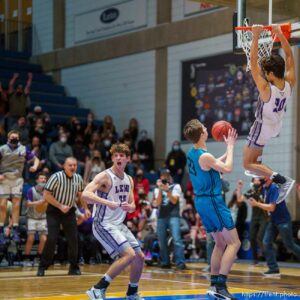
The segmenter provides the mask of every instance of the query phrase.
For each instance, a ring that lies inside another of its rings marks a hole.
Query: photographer
[[[262,242],[267,222],[268,216],[266,211],[262,210],[258,207],[254,206],[252,210],[252,216],[250,226],[250,241],[253,258],[253,265],[258,264],[259,258],[264,256],[262,254],[258,255],[258,246],[261,251],[263,251],[263,244]],[[251,189],[247,191],[244,195],[245,198],[248,199],[252,198],[259,202],[263,202],[262,187],[263,183],[260,178],[252,178],[251,185]]]
[[[154,191],[155,200],[159,209],[157,224],[157,232],[160,246],[161,264],[160,266],[163,268],[171,268],[168,245],[167,241],[168,229],[169,229],[173,239],[174,243],[174,250],[176,266],[176,269],[181,270],[185,269],[184,245],[181,236],[180,225],[179,202],[180,197],[182,193],[181,188],[179,184],[173,184],[172,178],[168,169],[163,169],[160,173],[160,179],[157,180],[157,187]]]
[[[276,202],[279,196],[279,189],[277,185],[273,183],[268,177],[264,177],[264,187],[263,191],[264,199],[264,203],[259,202],[253,198],[249,198],[251,206],[256,207],[268,212],[270,216],[270,220],[268,221],[264,235],[263,242],[264,250],[268,267],[270,269],[262,275],[269,277],[280,277],[280,273],[278,264],[276,260],[276,254],[273,248],[273,242],[279,232],[280,235],[284,244],[290,252],[291,251],[300,261],[300,246],[294,242],[292,228],[291,217],[287,208],[285,201],[283,201],[278,204]]]

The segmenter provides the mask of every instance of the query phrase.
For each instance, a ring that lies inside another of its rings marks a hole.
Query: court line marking
[[[161,296],[192,295],[206,295],[207,290],[205,289],[196,289],[198,290],[192,289],[194,290],[177,290],[155,291],[146,291],[140,292],[141,296],[149,297],[150,296]],[[18,300],[57,300],[61,299],[76,300],[80,300],[84,298],[81,297],[85,297],[84,299],[86,299],[86,294],[72,295],[63,294],[65,295],[53,296],[42,297],[20,298],[15,299]],[[253,292],[253,290],[238,288],[231,288],[229,289],[231,293],[249,293]],[[125,292],[119,293],[121,292],[116,292],[118,293],[109,293],[105,296],[111,298],[117,298],[124,297],[125,293]],[[183,300],[185,299],[181,299],[179,300]],[[185,300],[189,300],[191,299],[187,299]]]

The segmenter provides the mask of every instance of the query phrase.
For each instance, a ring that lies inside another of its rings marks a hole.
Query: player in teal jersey
[[[237,134],[235,129],[230,130],[227,138],[223,137],[227,146],[227,150],[225,154],[219,158],[216,158],[207,151],[206,141],[208,136],[207,130],[203,124],[196,119],[193,119],[186,124],[184,128],[184,135],[186,139],[193,143],[193,147],[189,150],[187,155],[189,174],[193,187],[195,195],[195,206],[205,227],[207,232],[212,234],[215,241],[215,245],[211,259],[211,285],[208,292],[210,296],[227,300],[237,299],[228,292],[226,284],[227,276],[231,268],[241,244],[233,221],[230,212],[222,196],[222,187],[220,173],[231,173],[233,166],[233,156],[234,146],[237,138]]]

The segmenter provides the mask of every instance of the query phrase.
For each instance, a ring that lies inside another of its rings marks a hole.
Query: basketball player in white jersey
[[[96,285],[86,292],[90,299],[105,299],[105,292],[111,281],[128,266],[131,265],[130,280],[126,296],[127,300],[143,300],[138,294],[138,285],[141,275],[144,263],[144,256],[138,242],[130,231],[123,223],[127,213],[135,211],[135,204],[133,194],[133,179],[124,172],[126,166],[130,159],[130,151],[127,145],[123,144],[114,144],[110,150],[113,163],[112,167],[96,175],[92,182],[88,184],[82,194],[82,198],[89,203],[95,204],[93,212],[94,221],[93,222],[93,232],[95,236],[113,259],[116,259],[103,277]]]
[[[255,120],[251,128],[247,139],[247,143],[244,148],[244,167],[246,170],[261,176],[269,176],[280,188],[280,195],[278,200],[285,199],[293,186],[294,182],[291,178],[285,177],[275,172],[267,166],[261,163],[261,158],[263,151],[263,147],[270,138],[278,136],[282,127],[283,117],[287,107],[287,104],[291,96],[292,90],[296,83],[295,68],[293,54],[289,42],[283,34],[279,25],[273,25],[272,31],[279,39],[285,54],[285,60],[279,55],[272,55],[263,59],[260,66],[258,62],[258,42],[260,34],[263,29],[262,25],[253,25],[252,28],[253,37],[250,54],[252,76],[256,84],[259,94],[258,103],[255,115]]]

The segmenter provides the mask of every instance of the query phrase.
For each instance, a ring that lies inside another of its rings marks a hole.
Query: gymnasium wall
[[[154,120],[155,82],[155,51],[151,51],[110,60],[88,64],[62,70],[61,74],[62,78],[62,83],[67,89],[68,94],[78,97],[79,102],[81,106],[90,108],[96,115],[98,119],[102,119],[105,115],[110,114],[116,123],[117,131],[121,134],[123,129],[127,128],[128,124],[130,118],[135,117],[139,121],[141,129],[147,129],[152,139],[154,135]]]
[[[49,52],[53,50],[53,0],[32,0],[32,23],[34,24],[33,35],[33,55]]]

